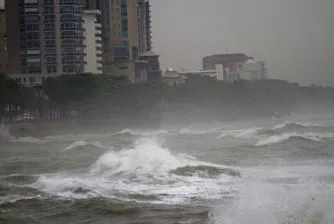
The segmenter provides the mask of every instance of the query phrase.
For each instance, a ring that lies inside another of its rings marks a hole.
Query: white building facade
[[[261,80],[266,79],[267,74],[267,70],[265,66],[265,62],[261,61],[257,62],[253,61],[249,61],[242,65],[242,66],[239,72],[240,74],[240,79],[245,80],[255,81],[256,80]]]
[[[84,70],[85,73],[102,74],[102,37],[101,24],[97,22],[97,16],[101,14],[99,10],[84,10],[84,22],[83,26],[84,30],[84,47],[85,45],[84,51],[85,55],[84,60],[85,61]]]
[[[223,81],[224,77],[224,69],[222,65],[216,65],[216,69],[214,70],[204,70],[186,71],[180,71],[178,72],[179,74],[187,77],[188,76],[195,75],[204,76],[208,76],[214,78],[218,80]]]

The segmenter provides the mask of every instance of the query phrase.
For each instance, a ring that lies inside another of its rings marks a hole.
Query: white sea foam
[[[154,136],[167,134],[169,132],[166,130],[162,130],[150,131],[138,130],[128,129],[124,129],[120,131],[115,133],[117,135],[129,135],[149,137],[150,136]]]
[[[311,133],[313,132],[307,133],[303,133],[292,132],[288,133],[284,133],[280,135],[274,135],[264,139],[260,140],[256,143],[256,146],[261,146],[273,144],[286,141],[287,140],[291,138],[297,137],[319,142],[323,141],[329,138],[333,138],[334,134],[332,133]]]
[[[178,131],[178,134],[193,135],[197,135],[213,133],[218,131],[219,130],[215,128],[211,129],[204,129],[198,130],[200,129],[187,128],[183,128]]]
[[[195,174],[190,176],[181,176],[170,172],[175,169],[186,166],[208,166],[225,168],[220,165],[199,161],[192,157],[184,155],[175,155],[152,139],[139,140],[132,149],[125,149],[118,151],[110,151],[101,156],[91,167],[87,173],[73,175],[69,174],[63,174],[41,175],[37,182],[29,186],[39,189],[47,193],[63,197],[85,198],[90,197],[104,197],[115,198],[123,200],[129,199],[129,195],[139,195],[150,196],[154,195],[156,199],[149,199],[149,203],[189,203],[191,198],[216,199],[234,191],[229,186],[224,184],[232,180],[234,177],[222,174],[214,178],[203,178]],[[84,192],[77,192],[77,189],[82,189]],[[131,199],[136,200],[136,198]]]
[[[263,167],[259,166],[252,168],[250,172],[247,168],[243,170],[244,177],[243,181],[237,183],[238,195],[231,201],[224,201],[221,205],[217,205],[212,210],[210,216],[210,223],[217,224],[225,223],[228,224],[251,224],[255,223],[262,224],[321,224],[334,223],[333,208],[334,204],[333,197],[333,185],[327,184],[320,181],[314,181],[313,177],[320,175],[327,175],[333,172],[333,167],[323,167],[316,164],[304,166]],[[296,178],[297,182],[291,184],[284,182],[268,182],[268,179],[277,178],[279,179],[292,177]],[[304,179],[302,181],[297,179]]]
[[[278,124],[272,128],[272,130],[276,130],[285,128],[291,126],[289,127],[293,126],[302,128],[313,127],[324,127],[328,126],[327,124],[323,124],[307,122],[297,122],[285,121],[285,122]]]

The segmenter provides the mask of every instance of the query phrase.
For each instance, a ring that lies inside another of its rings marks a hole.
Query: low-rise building
[[[147,61],[149,63],[148,76],[148,81],[151,82],[160,82],[161,80],[162,72],[160,68],[160,66],[159,57],[161,56],[152,51],[147,51],[142,53],[139,56],[139,60],[143,61]]]
[[[261,80],[266,79],[267,74],[267,70],[265,64],[265,62],[261,61],[258,62],[251,60],[249,62],[248,60],[245,64],[244,63],[240,69],[239,74],[240,72],[240,79],[243,80],[250,80],[252,81],[257,80]]]
[[[218,80],[223,81],[224,77],[224,70],[223,65],[221,65],[217,64],[216,66],[215,64],[215,69],[213,70],[192,70],[190,71],[184,70],[177,72],[180,74],[187,77],[190,76],[195,75],[204,76],[208,76],[214,78]]]
[[[14,80],[18,83],[27,87],[34,87],[34,86],[42,84],[46,78],[50,77],[51,76],[47,75],[44,76],[40,74],[29,74],[15,73],[11,73],[9,76],[10,78]]]
[[[112,68],[110,68],[110,73],[111,71],[112,76],[126,76],[133,83],[143,83],[148,82],[149,71],[150,69],[150,65],[148,61],[141,60],[137,60],[135,61],[122,61],[114,62]]]
[[[186,76],[175,70],[169,68],[163,73],[161,82],[170,86],[174,86],[182,84],[184,84],[186,79]]]

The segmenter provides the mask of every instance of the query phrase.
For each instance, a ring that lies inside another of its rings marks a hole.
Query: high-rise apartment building
[[[7,72],[8,66],[8,56],[6,40],[7,40],[6,35],[6,19],[5,10],[4,8],[0,8],[0,73],[5,72]]]
[[[83,9],[85,5],[85,0],[8,0],[5,2],[7,14],[7,36],[8,41],[7,43],[10,61],[9,64],[9,72],[12,73],[49,75],[47,74],[62,74],[83,73],[85,64],[84,57],[84,48]]]
[[[101,24],[97,22],[97,17],[101,14],[99,10],[85,10],[84,13],[84,41],[85,50],[84,51],[85,54],[84,59],[85,63],[84,68],[85,73],[102,74],[102,37]]]
[[[139,41],[139,49],[141,53],[147,51],[151,51],[152,47],[151,46],[151,17],[150,12],[151,14],[150,7],[150,2],[146,0],[138,0],[138,17],[139,37],[138,35]]]
[[[101,11],[100,21],[102,25],[103,51],[103,71],[105,74],[126,75],[130,77],[130,79],[135,80],[136,67],[144,67],[142,61],[140,66],[133,65],[139,60],[140,54],[151,49],[150,17],[150,3],[146,0],[88,0],[88,6],[92,9],[97,9]]]

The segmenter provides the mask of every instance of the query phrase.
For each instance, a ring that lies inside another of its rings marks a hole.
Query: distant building
[[[239,66],[243,64],[247,61],[253,58],[241,53],[236,53],[234,54],[219,54],[208,56],[203,58],[203,70],[212,70],[216,69],[216,65],[223,65],[224,69],[229,71],[230,72],[237,72],[239,68]]]
[[[203,76],[207,76],[215,78],[219,77],[218,76],[218,74],[216,70],[192,70],[188,71],[179,71],[179,74],[181,74],[185,76],[190,76],[194,75]]]
[[[160,68],[159,57],[161,56],[152,51],[147,51],[140,54],[139,58],[141,61],[145,61],[148,62],[149,66],[148,73],[148,81],[151,82],[160,82],[161,80],[162,72]]]
[[[127,76],[132,83],[143,83],[148,82],[149,68],[150,70],[149,63],[148,61],[137,60],[139,61],[120,61],[114,62],[112,67],[111,67],[113,76]]]
[[[3,73],[7,72],[8,68],[8,56],[6,39],[6,14],[5,9],[0,7],[0,73]]]
[[[257,62],[250,60],[251,61],[247,61],[244,65],[243,64],[240,70],[240,79],[245,80],[261,80],[266,79],[267,73],[265,62],[261,61]]]
[[[83,24],[84,31],[84,44],[85,48],[84,52],[86,57],[84,58],[85,62],[84,69],[85,73],[102,74],[102,41],[101,34],[102,36],[101,28],[101,24],[97,22],[97,16],[101,14],[99,10],[84,10],[84,26]]]
[[[180,74],[187,77],[194,75],[204,76],[208,76],[214,78],[218,80],[223,81],[223,75],[224,73],[222,65],[217,65],[219,64],[215,65],[215,69],[213,70],[193,70],[189,71],[185,70],[179,71],[179,75]]]
[[[177,71],[172,69],[167,69],[163,74],[161,79],[162,83],[166,84],[170,86],[174,86],[178,85],[183,84],[185,83],[186,77],[185,75],[181,74]]]

